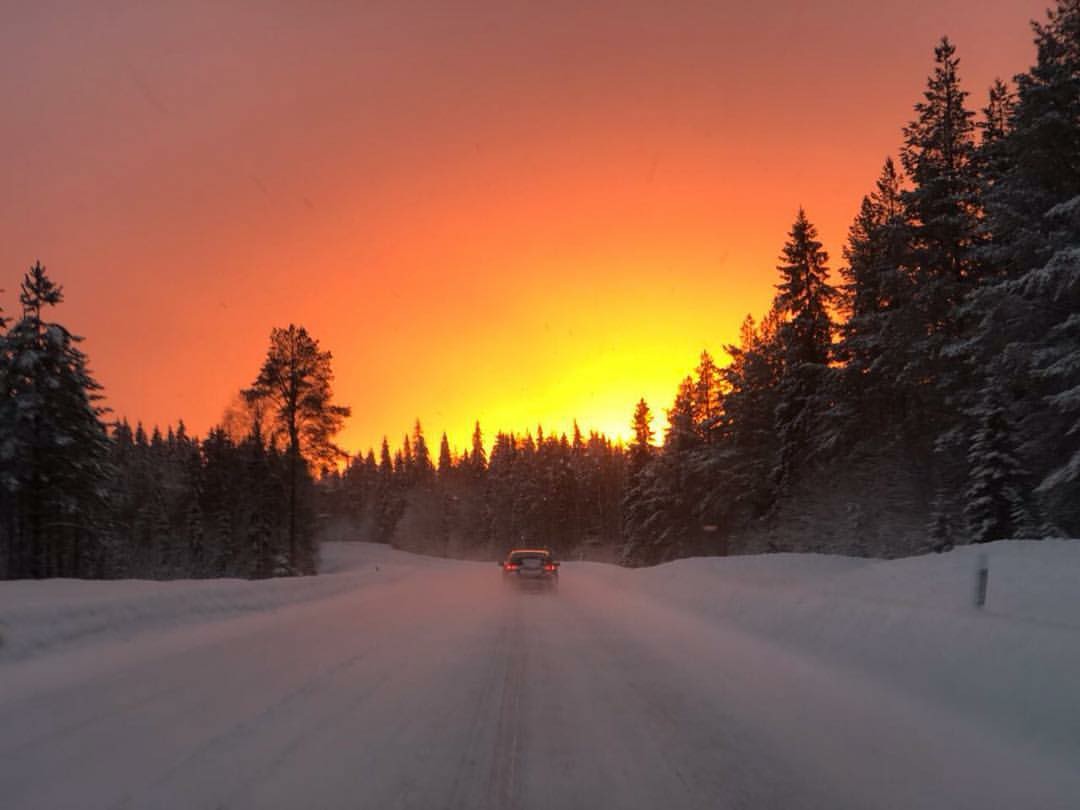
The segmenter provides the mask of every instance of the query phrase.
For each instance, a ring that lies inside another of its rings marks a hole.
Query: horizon
[[[840,2],[805,10],[789,2],[768,9],[637,6],[616,20],[600,10],[558,6],[509,12],[490,2],[453,14],[426,2],[364,9],[277,9],[275,14],[207,6],[207,13],[114,6],[53,16],[29,7],[1,34],[12,118],[24,124],[0,134],[15,192],[0,206],[0,253],[8,292],[37,257],[67,292],[62,318],[80,336],[115,417],[164,427],[182,419],[192,433],[204,435],[257,372],[271,327],[302,323],[334,355],[335,399],[354,411],[338,441],[352,455],[398,442],[418,417],[434,450],[441,432],[461,451],[479,419],[488,446],[497,432],[590,430],[626,441],[635,402],[647,399],[658,435],[678,384],[707,349],[719,363],[747,313],[759,319],[772,299],[777,255],[799,205],[817,225],[835,276],[848,226],[887,155],[895,156],[943,33],[956,42],[970,107],[981,109],[990,81],[1024,70],[1034,56],[1028,21],[1040,17],[1046,2],[988,2],[910,3],[901,9],[847,8]]]

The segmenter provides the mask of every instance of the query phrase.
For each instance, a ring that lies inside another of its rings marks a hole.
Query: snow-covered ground
[[[321,577],[275,581],[105,582],[58,581],[0,583],[0,805],[4,808],[730,808],[1076,808],[1080,790],[1080,541],[1045,541],[960,549],[947,554],[891,562],[809,555],[687,560],[635,572],[591,563],[565,563],[557,595],[503,589],[495,565],[430,559],[365,544],[326,545]],[[978,553],[988,553],[991,573],[987,607],[972,606]]]

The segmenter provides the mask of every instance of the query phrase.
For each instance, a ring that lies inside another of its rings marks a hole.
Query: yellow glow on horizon
[[[647,399],[659,438],[678,385],[707,348],[720,365],[747,312],[760,318],[774,293],[776,259],[798,206],[805,206],[837,268],[846,231],[919,98],[941,30],[963,42],[964,85],[973,90],[1031,64],[1029,18],[1042,15],[1044,0],[989,4],[966,0],[911,13],[903,4],[816,17],[824,61],[775,47],[775,31],[747,4],[637,4],[631,14],[613,16],[584,5],[529,4],[508,15],[504,3],[479,3],[467,14],[419,12],[412,4],[331,4],[319,15],[298,4],[279,4],[256,25],[243,5],[225,4],[204,21],[176,3],[131,11],[70,49],[70,31],[97,16],[93,3],[74,16],[16,12],[11,45],[57,55],[49,70],[14,76],[8,117],[25,125],[0,131],[13,190],[7,216],[0,217],[1,306],[12,309],[19,275],[39,256],[66,291],[61,320],[79,334],[115,417],[164,427],[182,418],[191,433],[204,436],[261,366],[271,327],[301,324],[333,354],[335,401],[353,408],[338,443],[352,452],[378,448],[384,433],[395,448],[418,416],[434,453],[444,428],[456,449],[466,449],[478,418],[488,447],[498,430],[570,432],[573,423],[627,440],[635,402]],[[794,70],[821,92],[795,93],[788,79]],[[131,83],[134,69],[162,103],[150,103]],[[802,124],[794,129],[776,118],[780,108]],[[765,68],[744,82],[747,63]]]
[[[595,430],[614,442],[630,443],[632,414],[637,401],[643,397],[651,408],[657,442],[663,435],[666,408],[670,407],[680,381],[694,371],[701,349],[708,349],[720,365],[728,360],[721,346],[736,339],[733,334],[719,334],[707,345],[679,332],[683,321],[649,321],[650,328],[616,330],[626,311],[622,306],[594,313],[563,306],[564,321],[558,328],[546,328],[521,315],[513,337],[487,347],[476,358],[421,389],[392,380],[387,397],[399,406],[392,413],[377,419],[354,405],[354,414],[340,437],[340,444],[354,454],[372,448],[377,454],[384,433],[394,451],[419,417],[434,458],[444,429],[455,454],[469,448],[476,419],[480,422],[487,451],[498,432],[537,436],[539,426],[545,434],[572,438],[575,419],[585,439]],[[338,387],[342,402],[356,403],[350,386]],[[543,305],[535,311],[550,321],[552,309]],[[403,401],[412,402],[411,410],[401,411]],[[577,341],[592,350],[580,352]],[[472,388],[479,388],[479,401]]]

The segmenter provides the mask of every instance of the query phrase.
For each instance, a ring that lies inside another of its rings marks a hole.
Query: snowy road
[[[1076,808],[1080,776],[1071,759],[1070,717],[1055,742],[1012,733],[853,666],[748,632],[735,622],[704,614],[651,594],[637,574],[599,565],[565,564],[559,594],[506,592],[494,564],[427,561],[380,550],[382,557],[318,580],[338,583],[316,598],[154,629],[136,622],[130,632],[84,631],[84,642],[56,642],[0,662],[0,804],[7,810],[77,808],[584,808]],[[1078,637],[1068,625],[1056,631],[1070,644]],[[1071,667],[1071,651],[1053,660]]]

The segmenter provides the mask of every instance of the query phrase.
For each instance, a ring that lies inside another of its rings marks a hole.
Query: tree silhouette
[[[314,560],[299,560],[297,529],[298,500],[301,478],[309,469],[332,465],[346,455],[334,444],[333,438],[350,414],[349,407],[332,404],[332,353],[320,350],[318,342],[302,327],[291,324],[286,328],[272,329],[267,355],[259,374],[245,394],[249,401],[270,403],[271,439],[285,438],[289,472],[289,546],[290,564],[298,569],[302,561],[310,570]]]

